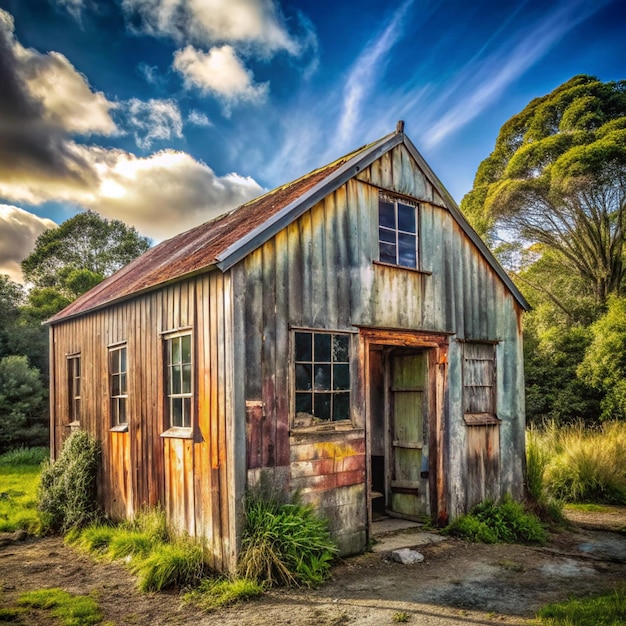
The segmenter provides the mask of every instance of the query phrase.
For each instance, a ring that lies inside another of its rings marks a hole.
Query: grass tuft
[[[32,591],[21,594],[18,599],[19,606],[50,611],[51,615],[57,619],[62,626],[87,626],[101,623],[103,619],[103,614],[96,600],[90,596],[76,595],[71,594],[59,588],[52,588]]]
[[[33,466],[40,466],[43,461],[49,458],[49,449],[45,447],[19,447],[0,455],[0,467]]]
[[[544,526],[536,516],[526,511],[522,505],[506,497],[502,502],[497,503],[491,500],[486,500],[473,507],[470,514],[459,517],[444,529],[445,533],[472,541],[486,543],[506,543],[545,544],[548,538],[548,534]]]
[[[539,623],[545,626],[621,626],[626,623],[626,587],[620,587],[611,592],[584,598],[571,599],[561,603],[551,604],[544,607],[537,614]]]
[[[138,577],[138,586],[141,591],[158,591],[168,588],[177,588],[197,584],[201,580],[206,568],[203,548],[197,543],[191,540],[178,539],[176,543],[170,544],[161,544],[144,559],[139,559],[131,562],[131,568]]]
[[[202,609],[206,611],[210,611],[235,604],[255,598],[263,594],[265,590],[265,586],[254,580],[242,578],[237,578],[233,580],[222,578],[212,579],[208,578],[201,581],[197,589],[185,595],[185,601],[190,602]]]

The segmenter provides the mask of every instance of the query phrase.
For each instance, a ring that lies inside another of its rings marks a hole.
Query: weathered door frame
[[[438,523],[444,523],[447,519],[447,489],[446,478],[447,456],[447,395],[448,351],[450,333],[437,334],[403,330],[362,327],[359,330],[359,360],[362,365],[360,369],[361,377],[360,385],[364,395],[366,442],[366,480],[368,535],[371,535],[372,516],[371,461],[371,446],[370,365],[370,350],[373,346],[414,348],[428,350],[428,426],[430,434],[428,447],[429,467],[429,483],[431,518]]]

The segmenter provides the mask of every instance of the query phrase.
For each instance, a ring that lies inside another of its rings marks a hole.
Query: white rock
[[[403,548],[396,550],[392,551],[391,556],[392,560],[404,564],[413,564],[421,562],[424,560],[424,555],[414,550],[407,548]]]

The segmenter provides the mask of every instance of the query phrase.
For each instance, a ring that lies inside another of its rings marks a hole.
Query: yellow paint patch
[[[358,454],[356,450],[352,446],[348,445],[329,442],[321,443],[314,444],[315,452],[314,458],[318,459],[321,458],[331,458],[337,460]]]

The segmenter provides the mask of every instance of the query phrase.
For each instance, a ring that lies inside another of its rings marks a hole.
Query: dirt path
[[[168,625],[182,624],[215,625],[318,625],[337,626],[345,624],[371,625],[392,624],[395,613],[407,613],[409,623],[436,626],[498,624],[527,624],[539,607],[547,603],[612,588],[626,579],[626,533],[618,531],[626,526],[626,509],[615,509],[610,514],[577,514],[577,528],[554,536],[548,546],[541,548],[518,546],[470,544],[452,539],[418,548],[426,559],[417,565],[403,565],[390,561],[388,553],[370,553],[343,561],[334,568],[332,582],[317,590],[276,590],[255,601],[207,615],[181,603],[178,594],[140,594],[135,591],[133,578],[121,564],[97,563],[67,547],[57,538],[31,539],[21,542],[10,541],[0,548],[0,607],[14,606],[17,596],[26,590],[57,586],[76,594],[96,593],[107,620],[118,626],[135,624]],[[408,547],[419,543],[416,531],[404,531],[402,538]],[[27,626],[44,623],[42,614],[32,614],[20,622]]]

